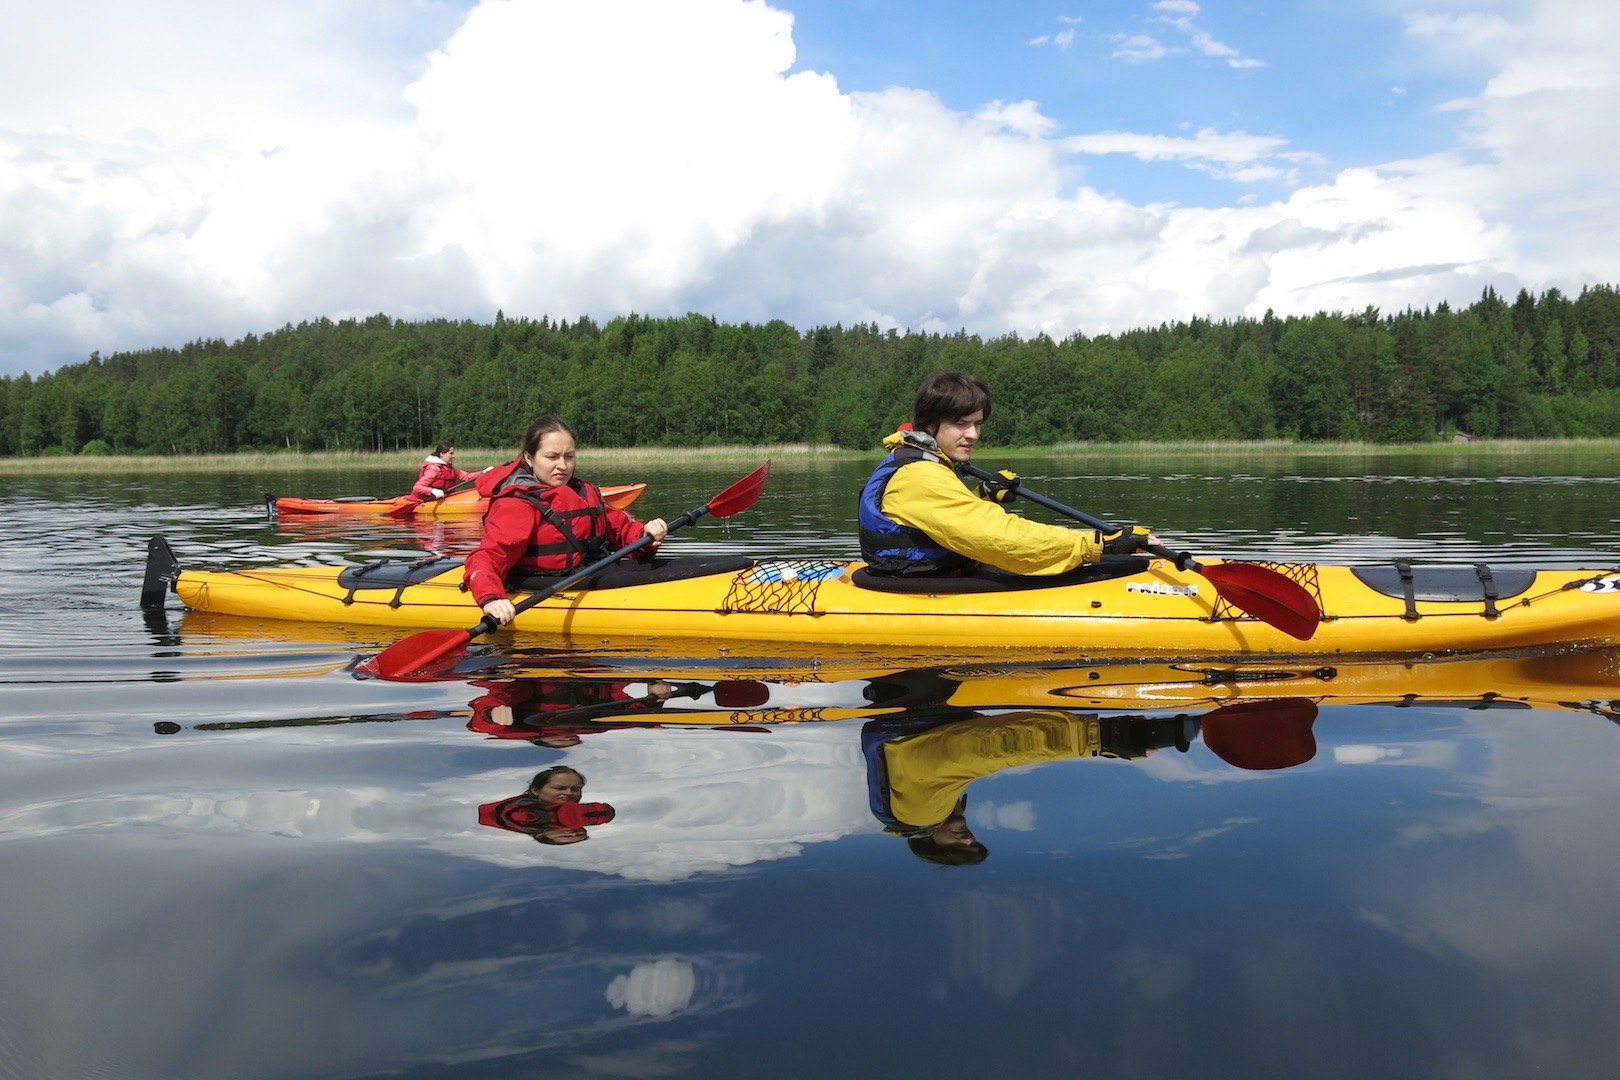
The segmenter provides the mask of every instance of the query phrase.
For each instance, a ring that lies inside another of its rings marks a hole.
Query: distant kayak
[[[475,489],[469,488],[435,500],[419,501],[409,495],[387,498],[359,496],[324,499],[267,496],[266,501],[273,513],[299,515],[334,514],[383,515],[406,517],[457,517],[481,515],[489,503]],[[601,487],[601,492],[609,505],[623,509],[634,503],[646,488],[645,482],[625,485]]]

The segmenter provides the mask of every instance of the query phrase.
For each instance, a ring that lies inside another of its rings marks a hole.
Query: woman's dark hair
[[[545,415],[536,420],[523,434],[520,444],[520,457],[529,457],[538,452],[541,440],[549,433],[562,431],[578,442],[578,435],[567,422],[553,415]]]
[[[452,451],[455,447],[454,443],[447,441],[440,441],[434,446],[433,454],[442,458],[447,452]]]
[[[940,372],[928,376],[919,387],[913,405],[911,422],[915,429],[932,434],[936,433],[941,423],[948,420],[959,420],[982,410],[984,421],[990,418],[992,405],[990,392],[986,384],[977,376],[958,372]]]
[[[557,765],[546,769],[536,774],[531,781],[528,789],[531,794],[537,794],[545,785],[548,780],[555,775],[563,773],[570,773],[579,777],[582,787],[585,782],[585,776],[578,770],[567,766]]]

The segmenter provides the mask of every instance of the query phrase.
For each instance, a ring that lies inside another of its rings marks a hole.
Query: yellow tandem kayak
[[[1324,618],[1309,640],[1301,641],[1226,604],[1204,577],[1162,559],[1117,558],[1056,579],[976,578],[892,581],[873,576],[858,562],[811,559],[661,559],[646,567],[608,570],[521,612],[513,628],[604,648],[647,639],[771,643],[813,655],[842,647],[891,649],[913,657],[1018,647],[1117,658],[1459,654],[1514,649],[1600,647],[1620,644],[1620,569],[1530,569],[1465,566],[1263,564],[1297,582],[1320,603]],[[142,606],[160,606],[169,587],[193,610],[264,618],[419,629],[467,627],[482,615],[461,587],[460,560],[207,571],[180,569],[160,537],[153,540]]]

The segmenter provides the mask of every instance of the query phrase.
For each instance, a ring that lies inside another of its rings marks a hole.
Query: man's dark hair
[[[984,420],[989,420],[991,413],[991,395],[987,386],[978,376],[957,372],[939,372],[927,377],[919,387],[913,405],[911,422],[915,429],[935,434],[941,423],[948,420],[959,420],[982,410]]]

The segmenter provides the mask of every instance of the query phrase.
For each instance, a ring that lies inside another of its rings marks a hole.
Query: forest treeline
[[[1072,441],[1293,439],[1417,442],[1463,434],[1485,438],[1620,437],[1620,291],[1600,284],[1572,299],[1557,290],[1505,300],[1489,288],[1469,307],[1277,318],[1190,321],[1094,337],[944,335],[879,329],[876,325],[824,326],[801,332],[783,321],[728,326],[703,315],[576,320],[404,321],[379,314],[362,320],[317,320],[228,343],[219,339],[91,358],[38,376],[0,377],[0,455],[132,453],[178,455],[260,450],[375,450],[428,447],[442,437],[468,447],[507,447],[534,417],[550,412],[569,418],[589,446],[668,446],[810,443],[869,449],[904,418],[919,379],[937,369],[965,370],[984,376],[996,396],[986,443],[1029,447]]]

